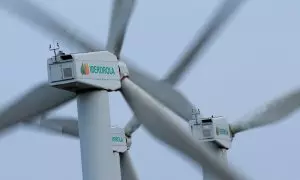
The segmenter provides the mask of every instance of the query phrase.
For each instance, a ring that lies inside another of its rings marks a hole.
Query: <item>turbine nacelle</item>
[[[117,127],[113,127],[111,128],[112,140],[112,147],[114,152],[123,153],[128,150],[131,143],[130,139],[129,139],[125,136],[125,132],[123,128]]]
[[[211,142],[215,143],[222,149],[228,149],[231,147],[232,141],[232,136],[229,125],[225,118],[221,116],[217,117],[211,117],[208,118],[198,117],[195,119],[190,120],[189,123],[193,137],[202,142]]]
[[[115,55],[107,51],[98,51],[96,52],[81,53],[67,54],[59,54],[52,57],[48,59],[48,81],[51,86],[69,91],[76,92],[84,90],[98,89],[99,90],[115,91],[121,89],[121,80],[124,76],[128,76],[128,70],[125,63],[118,60]]]

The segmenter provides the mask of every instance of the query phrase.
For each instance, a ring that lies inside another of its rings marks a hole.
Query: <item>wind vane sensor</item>
[[[57,55],[56,51],[60,49],[60,46],[58,42],[54,43],[53,41],[53,45],[51,44],[49,44],[49,50],[54,52],[54,54],[55,60]]]

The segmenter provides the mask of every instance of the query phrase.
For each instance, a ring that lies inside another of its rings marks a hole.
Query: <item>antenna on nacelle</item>
[[[200,109],[196,108],[193,108],[192,111],[192,118],[193,120],[197,120],[200,115]]]
[[[56,51],[60,49],[60,46],[58,42],[55,43],[53,40],[53,44],[50,44],[49,46],[49,50],[54,52],[55,62],[56,60],[57,55]]]

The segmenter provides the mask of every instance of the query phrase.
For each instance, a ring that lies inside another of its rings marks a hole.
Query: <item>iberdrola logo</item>
[[[82,63],[81,70],[81,74],[84,75],[89,75],[90,73],[89,65],[87,64]]]

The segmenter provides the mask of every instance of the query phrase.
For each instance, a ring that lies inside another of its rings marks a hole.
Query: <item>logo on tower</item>
[[[90,69],[88,64],[84,64],[84,62],[81,66],[81,74],[84,75],[89,75],[90,73]]]

